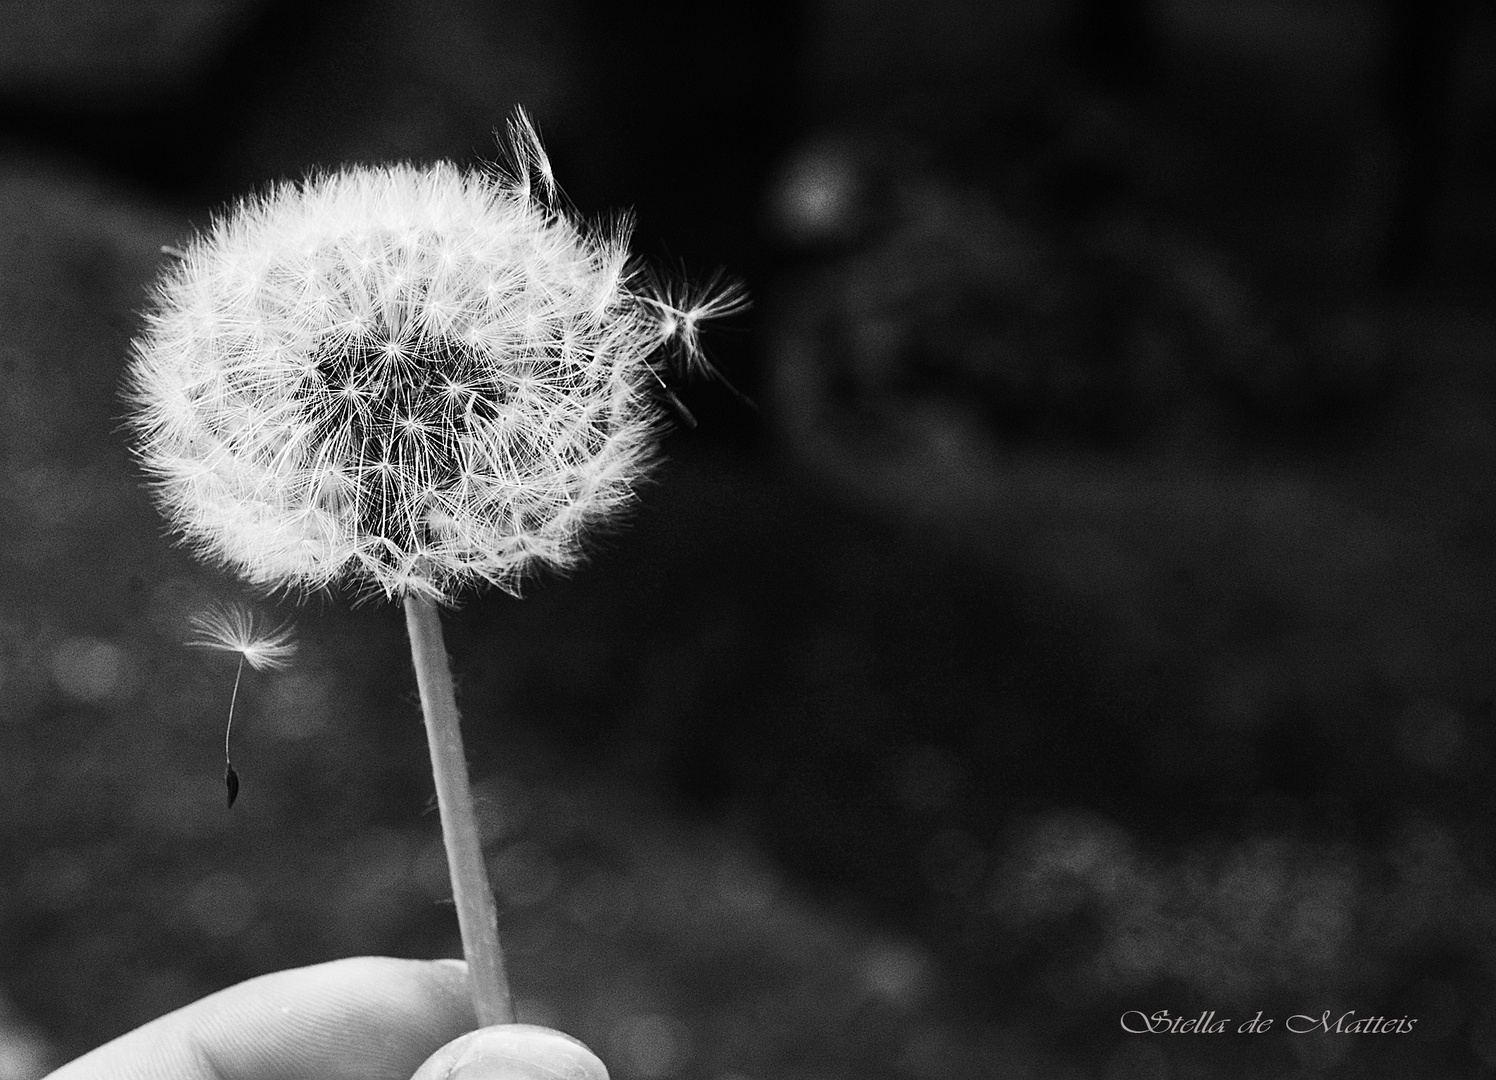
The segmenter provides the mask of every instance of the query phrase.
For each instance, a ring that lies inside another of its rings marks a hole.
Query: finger
[[[468,992],[466,966],[459,961],[418,961],[363,957],[274,973],[230,987],[139,1028],[67,1065],[47,1080],[367,1080],[407,1080],[422,1061],[447,1042],[474,1027],[476,1020]]]
[[[509,1024],[483,1028],[469,1033],[444,1046],[425,1062],[411,1080],[609,1080],[606,1066],[582,1042],[555,1030],[528,1024]]]

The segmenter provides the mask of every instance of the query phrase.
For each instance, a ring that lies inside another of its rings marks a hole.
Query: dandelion
[[[700,368],[700,324],[742,305],[735,290],[688,291],[664,284],[630,263],[627,222],[589,230],[562,206],[534,128],[522,114],[512,128],[512,172],[465,172],[449,164],[348,169],[281,186],[241,204],[188,246],[160,283],[126,378],[138,454],[166,517],[189,547],[262,587],[301,591],[343,583],[397,600],[413,594],[448,603],[462,586],[486,582],[512,591],[533,567],[574,563],[583,531],[621,508],[651,464],[659,423],[656,358],[663,349]]]
[[[245,663],[259,671],[276,670],[287,667],[296,650],[293,632],[287,623],[267,630],[260,626],[253,611],[243,605],[218,605],[189,617],[189,624],[196,635],[185,643],[191,647],[201,647],[236,653],[240,656],[233,685],[224,737],[225,779],[228,807],[233,808],[241,783],[231,761],[230,740],[237,697]]]
[[[675,400],[661,373],[662,356],[692,371],[713,371],[699,348],[701,325],[743,307],[742,293],[719,284],[695,291],[661,281],[630,260],[628,219],[586,226],[562,202],[537,132],[522,111],[510,126],[508,166],[468,172],[449,164],[343,169],[275,187],[238,205],[180,250],[160,281],[130,362],[125,387],[138,457],[176,537],[196,552],[266,590],[297,593],[337,586],[403,603],[427,730],[454,894],[481,1023],[514,1019],[469,787],[438,609],[468,586],[487,584],[511,591],[535,568],[574,564],[585,532],[624,508],[652,464],[663,418],[658,391]],[[201,632],[203,641],[267,661],[280,645],[228,621]]]

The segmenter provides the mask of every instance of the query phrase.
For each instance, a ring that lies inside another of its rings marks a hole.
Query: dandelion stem
[[[225,766],[224,778],[225,782],[227,807],[231,810],[236,800],[239,789],[239,779],[232,765],[230,753],[230,739],[236,703],[246,657],[241,651],[236,673],[226,726],[224,744]]]
[[[474,1005],[480,1027],[516,1021],[497,931],[497,912],[486,869],[473,804],[450,669],[437,607],[427,599],[408,594],[403,603],[426,728],[445,846]]]
[[[231,767],[230,748],[230,739],[237,696],[241,681],[245,657],[241,654],[238,664],[229,707],[224,740],[225,767]]]

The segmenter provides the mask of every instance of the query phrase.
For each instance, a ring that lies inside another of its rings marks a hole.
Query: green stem
[[[404,600],[407,625],[428,738],[444,842],[475,1009],[480,1026],[516,1022],[497,929],[497,912],[487,874],[472,798],[451,674],[437,606],[428,600],[411,595]]]

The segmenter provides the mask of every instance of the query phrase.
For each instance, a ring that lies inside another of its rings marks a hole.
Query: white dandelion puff
[[[254,669],[260,671],[285,669],[297,650],[293,629],[289,622],[268,628],[251,609],[241,604],[220,604],[190,616],[189,623],[194,635],[186,641],[187,646],[208,648],[237,654]]]
[[[236,705],[245,664],[260,671],[286,668],[297,648],[289,622],[267,629],[248,606],[240,604],[219,604],[188,618],[195,635],[186,641],[187,646],[207,648],[239,654],[239,659],[230,699],[224,738],[225,781],[228,807],[233,807],[240,789],[240,779],[231,762],[230,742]]]
[[[627,218],[587,228],[562,204],[535,128],[522,112],[510,128],[509,170],[464,171],[450,164],[350,168],[273,188],[219,218],[166,268],[132,356],[126,386],[137,453],[162,509],[182,542],[266,590],[307,591],[346,582],[386,597],[450,601],[460,587],[487,582],[512,591],[532,567],[575,562],[583,532],[631,501],[634,487],[650,468],[661,423],[655,355],[663,349],[702,369],[699,324],[740,305],[732,290],[691,293],[662,285],[629,262]]]

